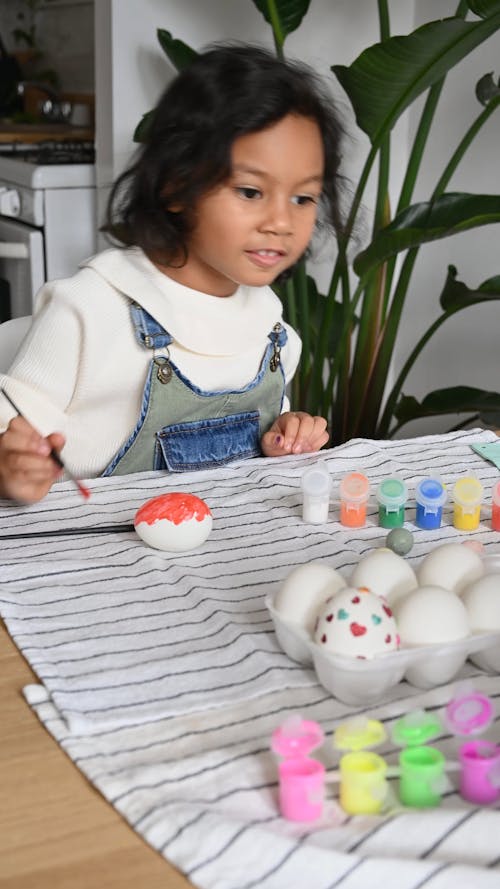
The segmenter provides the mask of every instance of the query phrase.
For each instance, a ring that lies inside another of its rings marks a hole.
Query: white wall
[[[98,184],[103,187],[109,186],[128,161],[133,151],[132,133],[142,114],[151,108],[175,72],[159,47],[156,36],[156,28],[164,28],[196,49],[200,49],[217,40],[240,40],[273,48],[271,30],[251,0],[162,0],[127,0],[125,16],[123,0],[100,0],[96,5],[96,102],[98,153]],[[355,128],[348,103],[329,68],[334,63],[348,64],[370,41],[377,39],[375,4],[370,0],[337,0],[333,15],[331,0],[314,0],[299,30],[288,37],[285,47],[286,53],[311,65],[325,77],[339,103],[348,127],[353,136],[346,145],[346,173],[357,174],[368,142],[362,133],[354,134]],[[393,26],[401,33],[411,28],[413,19],[413,0],[397,0]],[[396,156],[405,154],[406,143],[404,138],[395,145]]]
[[[132,133],[142,114],[152,106],[174,72],[157,43],[156,30],[160,26],[199,50],[214,40],[237,39],[272,47],[271,30],[250,0],[126,0],[99,0],[96,4],[96,73],[98,176],[101,214],[110,183],[127,162],[133,150]],[[299,30],[286,39],[285,53],[309,63],[328,80],[351,134],[345,145],[344,173],[355,180],[369,143],[352,121],[348,102],[330,70],[331,63],[349,64],[367,45],[378,40],[375,0],[314,0]],[[496,324],[498,304],[474,309],[447,323],[414,371],[405,390],[420,397],[429,389],[461,383],[496,389]],[[448,263],[456,264],[463,279],[471,286],[500,271],[496,262],[499,228],[494,226],[422,248],[395,352],[396,369],[405,360],[417,337],[439,312],[437,300]],[[498,36],[453,70],[440,102],[439,119],[425,158],[425,168],[414,199],[426,198],[467,124],[479,109],[473,86],[483,73],[496,70],[500,41]],[[498,191],[498,153],[500,118],[497,113],[450,184],[450,190]],[[453,14],[457,0],[398,0],[391,4],[392,34],[408,33],[416,24]],[[416,120],[415,112],[402,118],[393,134],[391,198],[396,201],[408,153],[409,137]],[[329,281],[331,256],[325,250],[312,269],[324,289]],[[448,419],[405,426],[403,435],[448,428]],[[367,194],[365,219],[369,220],[371,196]]]

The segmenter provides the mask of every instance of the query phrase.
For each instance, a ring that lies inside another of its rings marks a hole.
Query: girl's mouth
[[[251,262],[258,267],[263,268],[271,268],[280,263],[285,256],[285,252],[268,249],[261,249],[259,250],[251,250],[245,251]]]

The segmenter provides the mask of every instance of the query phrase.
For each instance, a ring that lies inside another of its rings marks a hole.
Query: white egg
[[[467,611],[463,602],[458,596],[450,590],[434,585],[425,585],[411,592],[405,599],[400,602],[397,612],[397,623],[402,645],[422,645],[449,642],[465,638],[471,633]]]
[[[460,594],[464,588],[484,574],[484,566],[480,555],[470,547],[460,543],[447,543],[435,547],[422,561],[417,573],[420,586],[437,585]]]
[[[171,492],[151,499],[140,507],[134,518],[134,527],[140,538],[148,545],[157,549],[173,552],[187,551],[200,546],[208,537],[212,528],[212,515],[206,503],[194,495],[182,492]]]
[[[372,551],[362,558],[351,574],[349,584],[354,587],[367,587],[376,594],[386,598],[391,607],[401,598],[419,585],[414,571],[410,565],[402,556],[398,555],[388,548],[383,547]]]
[[[475,581],[464,590],[461,597],[468,613],[471,629],[476,632],[496,631],[500,630],[500,574],[489,574]]]
[[[396,624],[390,608],[383,598],[365,588],[346,587],[333,595],[323,606],[318,616],[314,639],[319,646],[332,653],[359,658],[371,658],[398,648],[399,640]]]
[[[313,632],[316,616],[321,605],[338,590],[346,586],[346,581],[339,572],[323,563],[319,562],[310,562],[294,568],[288,575],[276,594],[273,605],[284,619],[302,626],[309,632]]]

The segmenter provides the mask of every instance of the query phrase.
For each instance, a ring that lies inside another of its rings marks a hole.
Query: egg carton
[[[346,704],[357,705],[372,704],[403,679],[416,687],[427,689],[451,682],[469,658],[480,669],[493,673],[500,672],[500,632],[474,633],[465,638],[451,642],[421,646],[409,646],[368,659],[351,658],[326,651],[322,646],[317,645],[304,628],[287,620],[273,607],[273,596],[267,596],[265,602],[273,622],[279,645],[291,659],[306,666],[314,666],[319,682],[335,697]],[[484,558],[486,573],[500,573],[500,555]]]

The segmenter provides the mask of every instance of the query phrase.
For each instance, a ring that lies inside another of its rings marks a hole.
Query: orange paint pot
[[[366,509],[369,496],[370,486],[368,478],[364,474],[355,471],[348,474],[341,480],[339,491],[340,501],[340,521],[343,526],[354,528],[364,526],[366,521]]]
[[[493,530],[500,531],[500,482],[497,482],[493,488],[492,497],[492,509],[491,526]]]

